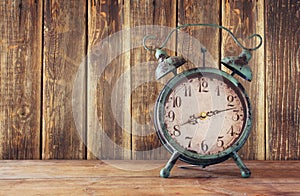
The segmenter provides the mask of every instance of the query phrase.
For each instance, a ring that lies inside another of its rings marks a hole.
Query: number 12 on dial
[[[155,108],[155,126],[159,137],[166,147],[173,155],[168,164],[161,172],[161,176],[168,177],[172,160],[180,159],[186,162],[196,165],[205,166],[221,162],[231,157],[233,157],[241,167],[242,176],[246,177],[250,176],[250,172],[242,162],[236,152],[242,147],[250,133],[251,121],[251,109],[249,99],[240,83],[230,75],[220,70],[209,68],[196,68],[182,73],[176,76],[169,81],[159,95]]]

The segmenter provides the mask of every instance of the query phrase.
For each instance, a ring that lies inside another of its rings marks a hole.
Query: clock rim
[[[154,112],[154,125],[158,136],[161,142],[164,146],[170,153],[179,152],[180,154],[179,159],[185,162],[196,165],[200,165],[204,166],[218,163],[224,161],[232,156],[232,153],[240,150],[243,145],[244,145],[250,134],[252,125],[252,112],[250,100],[244,88],[239,81],[238,81],[231,75],[219,69],[211,68],[205,68],[194,68],[183,72],[173,77],[164,87],[160,93],[156,101]],[[174,140],[170,136],[165,125],[164,121],[162,121],[164,114],[161,114],[161,111],[164,111],[164,103],[170,91],[176,84],[184,78],[196,73],[203,73],[214,74],[219,75],[227,79],[236,87],[245,98],[245,102],[247,110],[246,113],[246,119],[244,127],[240,136],[231,146],[224,150],[219,153],[210,155],[203,155],[196,153],[191,152],[185,149],[181,146]]]

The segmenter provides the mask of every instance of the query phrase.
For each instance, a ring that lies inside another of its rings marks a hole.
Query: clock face
[[[196,73],[186,75],[169,86],[169,90],[165,95],[162,108],[163,112],[162,122],[165,128],[165,133],[184,150],[200,155],[215,155],[227,149],[237,142],[242,135],[248,118],[250,114],[249,107],[246,96],[237,84],[231,81],[223,75],[211,72],[194,72]]]

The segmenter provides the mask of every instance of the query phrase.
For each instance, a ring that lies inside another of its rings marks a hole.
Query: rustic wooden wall
[[[0,4],[0,74],[0,159],[166,159],[170,155],[161,146],[154,132],[152,115],[152,107],[163,84],[153,81],[148,81],[140,84],[141,72],[135,71],[142,62],[154,60],[153,55],[141,46],[141,37],[136,34],[150,33],[151,29],[133,34],[123,34],[118,39],[118,47],[113,40],[107,38],[115,33],[145,25],[162,25],[168,27],[174,27],[187,23],[213,23],[226,26],[247,46],[255,45],[255,41],[246,38],[253,33],[259,33],[265,38],[261,48],[255,52],[251,61],[254,77],[251,83],[243,82],[251,98],[253,107],[254,121],[252,132],[248,141],[239,153],[245,159],[276,160],[300,159],[300,67],[300,38],[299,34],[300,20],[300,2],[296,0],[221,0],[186,1],[182,0],[134,0],[130,1],[116,0],[72,0],[68,1],[50,0],[2,0]],[[215,29],[203,28],[188,28],[181,31],[189,34],[205,45],[216,62],[215,67],[220,67],[218,62],[221,57],[240,54],[240,50],[226,33]],[[105,49],[110,59],[114,55],[113,51],[124,51],[119,55],[113,58],[94,84],[93,56],[88,56],[101,41],[106,39]],[[192,40],[179,40],[176,46],[173,38],[173,45],[179,52],[185,50],[186,54],[193,54],[194,44]],[[82,103],[77,107],[81,111],[74,114],[72,103],[74,104],[74,83],[81,69],[81,80],[76,87],[83,90],[75,97]],[[155,66],[148,66],[141,71],[151,78]],[[121,111],[121,120],[117,121],[114,114],[116,110]],[[189,61],[184,69],[195,66]],[[111,105],[112,100],[119,104]],[[119,78],[123,78],[122,82],[118,84]],[[120,87],[115,91],[116,83]],[[97,122],[101,124],[100,131]]]

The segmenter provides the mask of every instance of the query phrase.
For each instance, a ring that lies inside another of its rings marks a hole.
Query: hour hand
[[[205,120],[207,118],[207,114],[206,112],[202,112],[198,114],[194,114],[189,117],[188,121],[185,121],[187,122],[180,124],[182,125],[186,124],[190,124],[194,125],[198,123],[197,119],[198,121],[198,119],[203,120]]]
[[[181,124],[181,126],[186,124],[190,124],[194,125],[198,123],[197,121],[197,117],[195,115],[191,115],[187,121]]]

